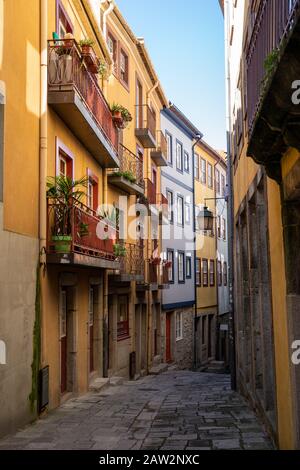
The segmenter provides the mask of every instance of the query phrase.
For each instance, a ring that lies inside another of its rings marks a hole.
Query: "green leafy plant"
[[[132,121],[132,116],[128,110],[128,109],[122,106],[121,107],[121,113],[122,117],[125,122],[129,122]]]
[[[99,59],[98,72],[99,76],[101,76],[103,78],[107,78],[109,73],[108,66],[107,62],[101,59]]]
[[[114,173],[115,176],[123,177],[127,180],[132,183],[134,183],[136,182],[136,178],[132,172],[131,171],[127,171],[121,172],[123,171],[119,171]]]
[[[101,208],[97,210],[97,215],[102,219],[104,219],[113,225],[116,225],[117,221],[117,212],[115,207],[114,206],[110,212],[108,209]]]
[[[87,223],[81,222],[79,225],[79,235],[81,238],[89,235],[89,225]]]
[[[112,114],[113,113],[115,113],[120,112],[120,114],[122,110],[122,106],[121,105],[117,103],[113,103],[111,107]]]
[[[78,205],[86,193],[82,188],[87,188],[88,178],[85,176],[77,180],[72,180],[72,178],[63,176],[47,177],[47,198],[53,200],[55,211],[54,225],[52,234],[58,236],[71,236],[71,210],[74,205]]]
[[[126,249],[124,245],[118,243],[113,245],[114,255],[117,257],[125,257],[126,255]]]
[[[79,44],[81,47],[86,46],[91,46],[89,47],[93,46],[94,42],[93,40],[89,38],[86,38],[81,40],[80,39]]]

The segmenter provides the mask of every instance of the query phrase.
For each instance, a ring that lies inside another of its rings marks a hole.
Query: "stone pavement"
[[[230,376],[226,375],[184,371],[169,371],[157,376],[147,376],[135,382],[126,382],[122,385],[112,386],[100,393],[89,393],[81,397],[72,399],[58,409],[12,436],[0,440],[0,449],[86,449],[109,450],[113,449],[174,450],[234,449],[272,449],[272,445],[258,420],[242,397],[230,390]]]

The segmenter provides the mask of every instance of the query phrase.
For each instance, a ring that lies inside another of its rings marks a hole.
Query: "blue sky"
[[[176,104],[198,128],[204,135],[204,139],[213,147],[217,149],[225,149],[226,136],[225,129],[225,95],[223,25],[223,19],[218,0],[116,0],[117,5],[128,22],[136,36],[145,38],[146,45],[168,99]]]

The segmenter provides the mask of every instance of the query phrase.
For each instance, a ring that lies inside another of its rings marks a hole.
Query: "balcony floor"
[[[113,185],[117,187],[123,191],[131,195],[135,195],[139,196],[144,194],[144,188],[135,183],[133,183],[128,180],[122,176],[117,176],[112,173],[108,175],[108,183]]]
[[[163,154],[160,150],[154,150],[152,151],[151,152],[151,157],[155,164],[159,167],[168,166],[167,160]]]
[[[93,118],[91,114],[75,89],[71,86],[66,90],[48,90],[48,103],[71,130],[74,134],[88,150],[100,164],[104,167],[114,168],[119,166],[119,160],[114,149],[106,138],[104,132]]]
[[[61,254],[55,253],[51,254],[47,253],[47,263],[52,264],[87,267],[91,267],[107,269],[116,270],[120,268],[120,262],[112,260],[108,260],[104,258],[96,257],[85,255],[78,253],[59,253]]]

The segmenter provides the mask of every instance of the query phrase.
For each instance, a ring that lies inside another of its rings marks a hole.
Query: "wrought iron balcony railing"
[[[137,185],[143,194],[145,185],[143,177],[143,160],[128,149],[124,145],[120,144],[119,147],[119,155],[118,153],[120,163],[118,168],[109,169],[108,171],[109,175],[122,177],[130,183]]]
[[[144,249],[142,245],[140,245],[129,243],[123,243],[124,248],[126,249],[125,256],[120,257],[120,270],[121,274],[133,275],[140,276],[144,276]]]
[[[96,125],[100,130],[109,147],[117,154],[118,150],[118,131],[113,122],[111,111],[99,86],[95,74],[89,72],[84,58],[76,41],[74,40],[68,40],[68,47],[61,41],[50,40],[48,43],[48,100],[56,109],[58,113],[74,127],[74,132],[78,132],[82,141],[82,131],[78,123],[74,122],[75,115],[69,120],[70,110],[65,107],[74,103],[84,104],[86,114],[91,116],[93,122],[92,127]],[[80,103],[70,94],[75,92],[79,95]],[[89,142],[87,136],[85,141]]]
[[[136,105],[136,123],[135,134],[145,148],[156,148],[156,118],[154,113],[148,105]]]
[[[97,258],[101,258],[114,261],[116,257],[114,253],[114,245],[118,237],[118,231],[115,226],[97,216],[96,212],[83,204],[74,201],[67,207],[63,204],[52,201],[49,199],[47,205],[47,254],[54,254],[75,253]]]
[[[263,85],[266,73],[265,61],[271,53],[277,53],[284,41],[289,35],[299,14],[300,0],[261,0],[255,20],[246,55],[247,71],[247,102],[248,126],[250,135],[252,134],[254,122],[262,101],[263,93]]]

